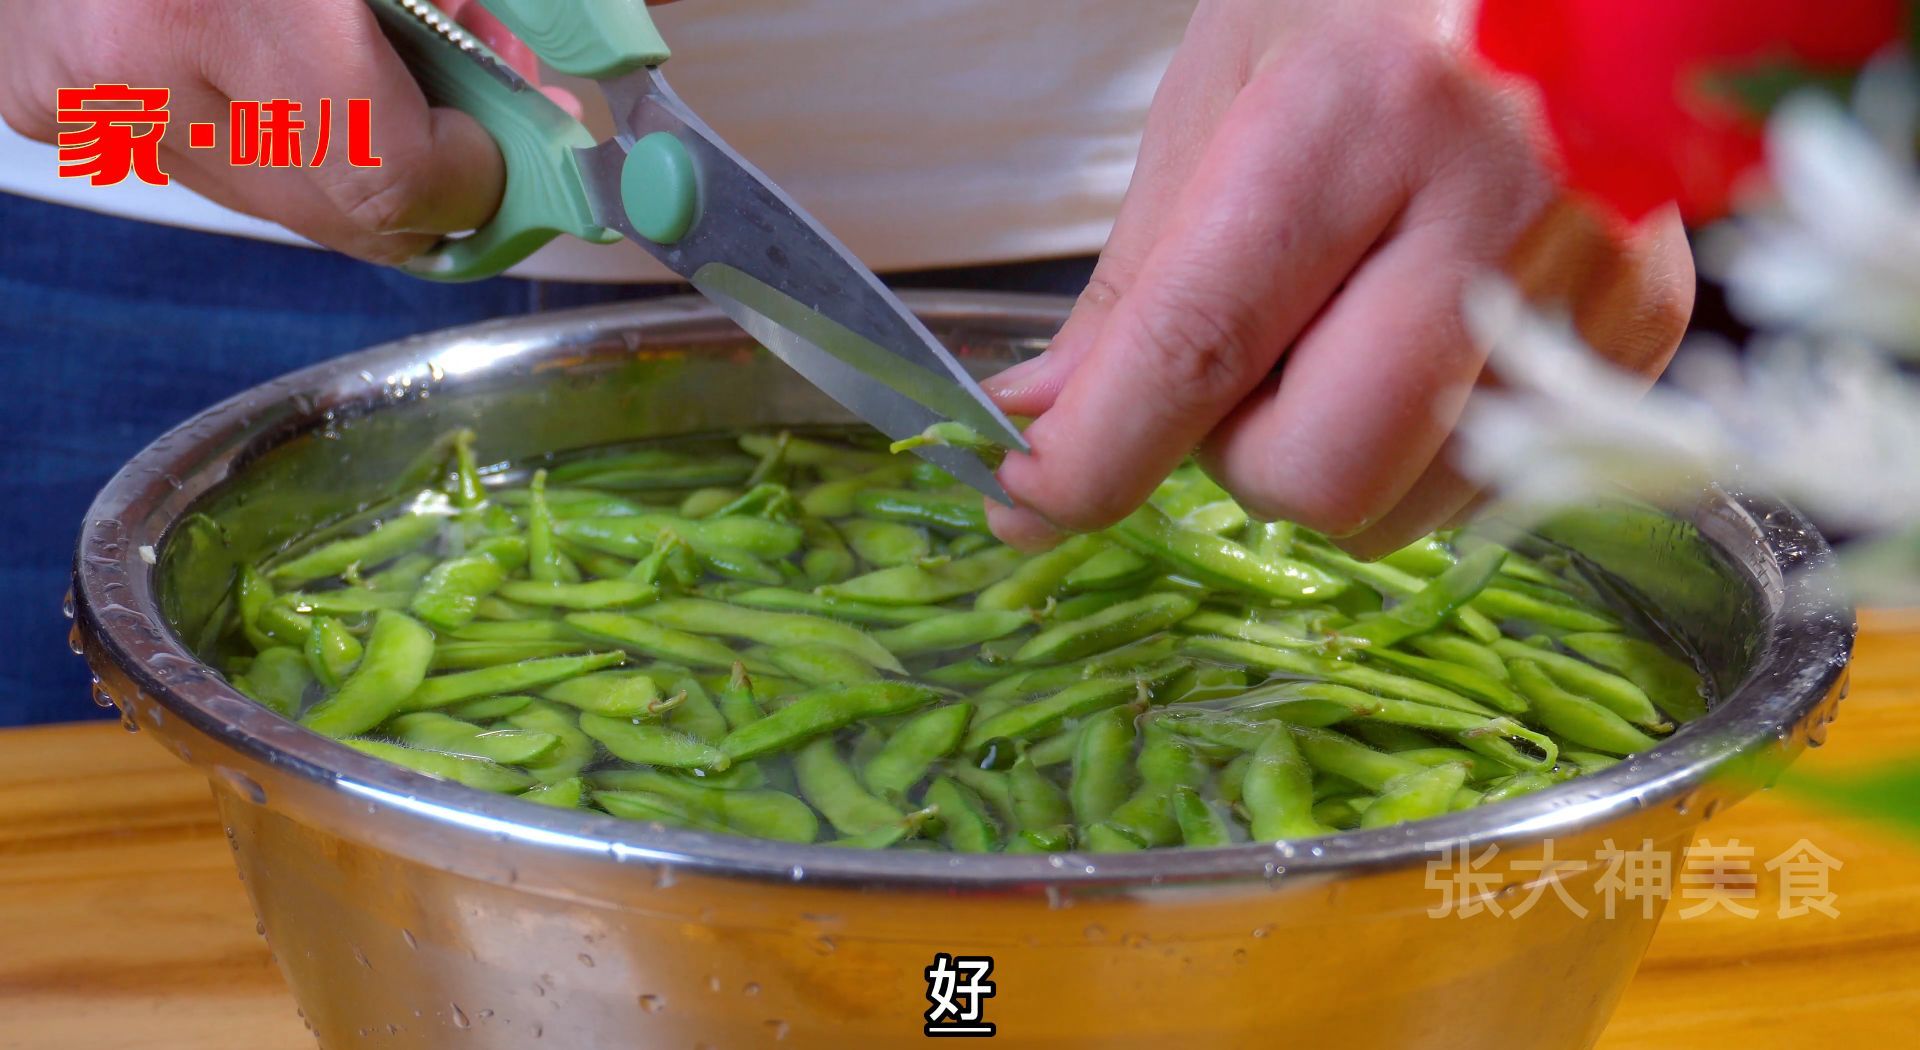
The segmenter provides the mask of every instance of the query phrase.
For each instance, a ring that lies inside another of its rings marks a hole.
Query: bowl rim
[[[1792,508],[1762,498],[1714,490],[1702,504],[1724,519],[1731,510],[1762,543],[1772,570],[1754,582],[1773,615],[1747,678],[1702,718],[1657,747],[1604,770],[1500,804],[1392,828],[1350,831],[1318,839],[1119,854],[975,854],[852,850],[690,831],[547,807],[440,781],[372,758],[295,724],[246,698],[198,660],[166,622],[156,595],[157,560],[149,561],[191,504],[223,483],[237,451],[291,418],[262,408],[316,397],[341,375],[375,376],[420,369],[442,352],[482,344],[494,360],[569,340],[673,324],[724,325],[724,314],[696,296],[677,296],[483,322],[389,342],[302,369],[233,396],[173,428],[135,455],[100,491],[84,519],[75,554],[73,608],[91,660],[112,663],[156,707],[243,755],[363,807],[372,801],[449,831],[626,864],[637,861],[742,878],[899,889],[950,888],[998,891],[1095,884],[1180,884],[1339,874],[1424,863],[1439,849],[1467,849],[1574,832],[1688,795],[1737,758],[1772,748],[1791,754],[1842,681],[1855,630],[1853,610],[1836,586],[1831,548],[1809,522]],[[1058,325],[1071,305],[1070,298],[1010,293],[908,291],[902,300],[937,322]]]

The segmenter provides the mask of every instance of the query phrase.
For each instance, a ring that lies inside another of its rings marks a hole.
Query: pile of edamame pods
[[[1508,799],[1617,762],[1706,710],[1702,681],[1690,664],[1628,628],[1579,572],[1554,557],[1531,558],[1467,536],[1432,536],[1371,564],[1300,528],[1253,520],[1195,466],[1176,470],[1145,507],[1115,527],[1027,556],[988,534],[981,498],[932,465],[829,432],[747,434],[729,442],[669,442],[481,471],[465,431],[448,437],[445,479],[371,520],[323,531],[237,577],[220,667],[257,702],[366,753],[475,788],[665,825],[790,841],[979,852],[1112,851],[1300,838],[1409,821]]]

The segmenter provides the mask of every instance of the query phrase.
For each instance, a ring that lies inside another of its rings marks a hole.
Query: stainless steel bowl
[[[1595,1039],[1646,946],[1664,902],[1616,898],[1608,919],[1605,841],[1675,863],[1697,824],[1772,775],[1833,714],[1854,629],[1849,608],[1825,583],[1826,543],[1791,509],[1716,491],[1681,521],[1627,505],[1584,509],[1543,526],[1541,540],[1574,548],[1663,618],[1713,671],[1722,697],[1709,715],[1651,752],[1556,789],[1430,822],[1315,841],[1107,856],[959,856],[805,847],[663,829],[473,792],[383,764],[301,729],[243,698],[197,659],[188,644],[217,613],[233,567],[315,525],[378,501],[448,427],[478,425],[487,461],[665,434],[842,420],[843,414],[698,300],[675,300],[485,324],[381,346],[259,386],[174,429],[132,460],[101,492],[82,529],[76,565],[76,641],[124,717],[209,774],[239,866],[279,961],[323,1047],[583,1047],[887,1046],[921,1040],[934,954],[991,955],[997,994],[983,1005],[1003,1044],[1116,1046],[1581,1047]],[[972,365],[991,370],[1039,347],[1064,318],[1067,302],[1029,297],[934,294],[907,298]],[[1493,881],[1455,880],[1455,863],[1472,856]],[[1550,842],[1554,858],[1588,866],[1529,874]],[[1443,915],[1452,885],[1481,911]]]

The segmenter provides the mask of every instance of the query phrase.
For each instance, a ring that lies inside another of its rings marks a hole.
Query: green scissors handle
[[[544,94],[512,72],[498,56],[453,24],[453,20],[426,0],[368,0],[388,37],[432,104],[456,108],[476,118],[497,142],[505,160],[506,180],[500,207],[489,222],[471,233],[449,238],[403,267],[417,276],[440,281],[466,281],[497,275],[563,233],[597,243],[615,243],[621,236],[594,221],[574,151],[597,145],[593,133]],[[481,0],[482,4],[550,66],[564,73],[600,79],[659,64],[670,56],[642,0]]]

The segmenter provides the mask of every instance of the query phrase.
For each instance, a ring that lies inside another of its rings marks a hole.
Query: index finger
[[[1136,281],[1113,308],[1085,360],[1073,372],[1053,404],[1026,432],[1034,453],[1009,457],[998,477],[1022,509],[994,511],[994,529],[1011,542],[1031,544],[1051,525],[1079,531],[1101,528],[1126,515],[1270,372],[1284,351],[1393,219],[1404,198],[1394,149],[1355,148],[1350,129],[1366,119],[1364,96],[1319,82],[1299,66],[1272,69],[1248,85],[1228,111],[1164,225],[1168,232],[1148,251]]]

